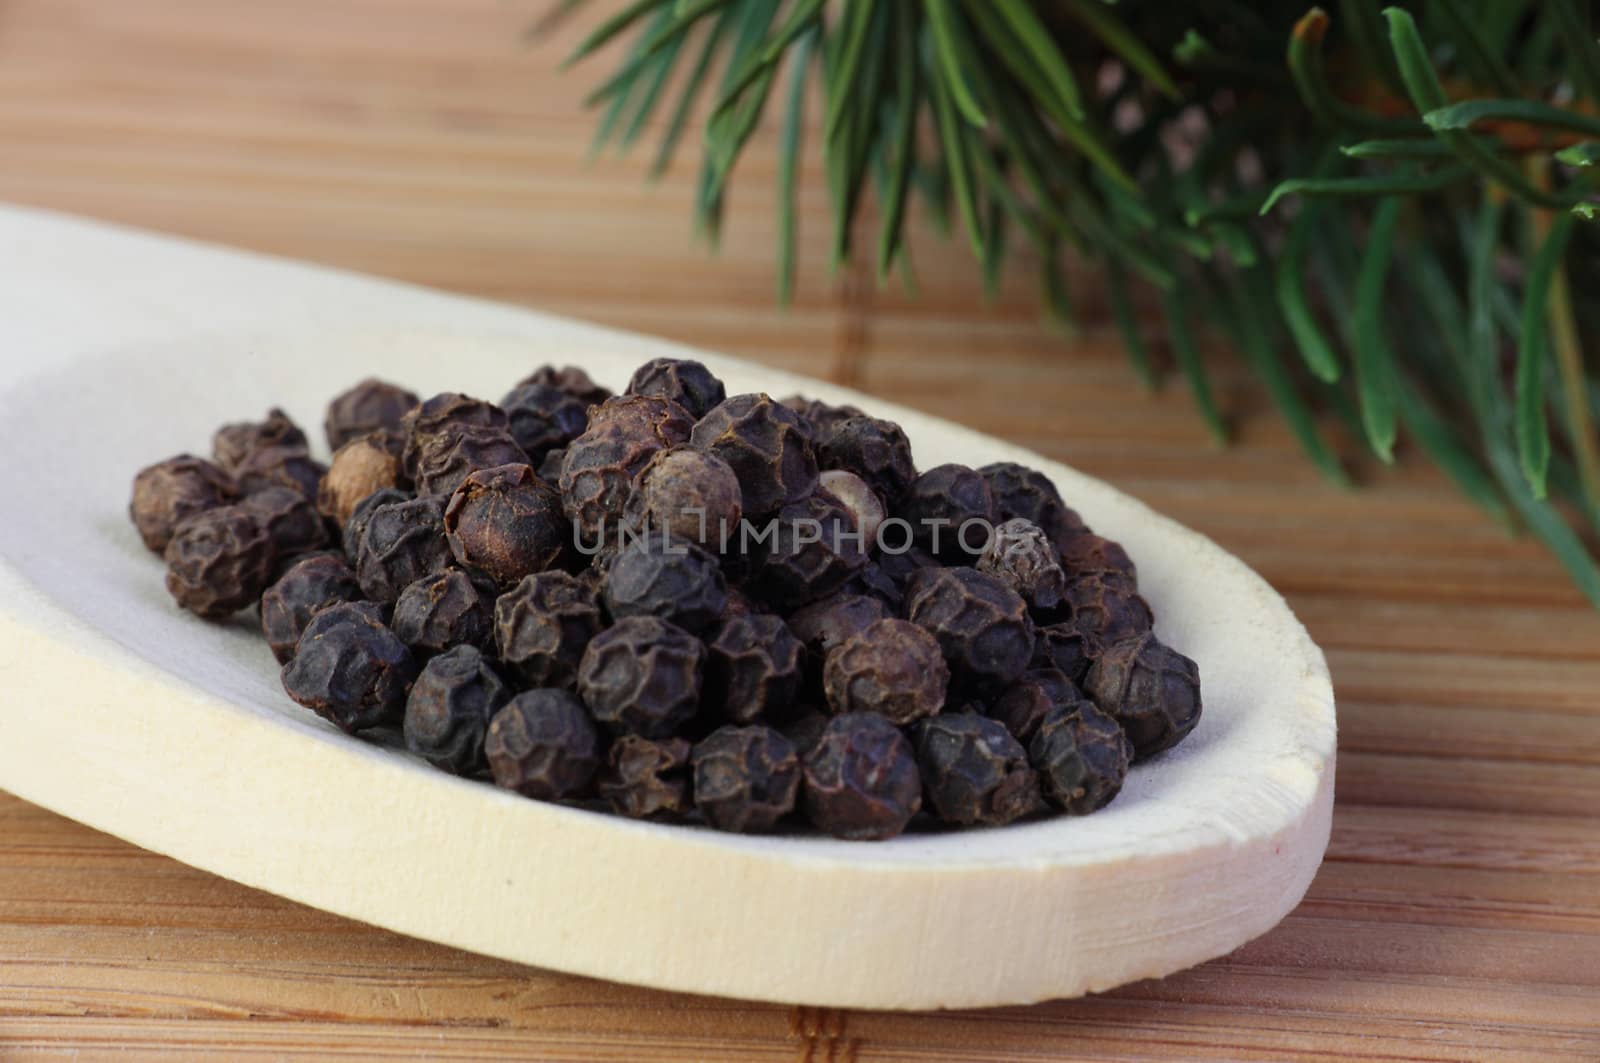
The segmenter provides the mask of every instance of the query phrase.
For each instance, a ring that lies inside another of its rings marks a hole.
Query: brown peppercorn
[[[616,734],[635,733],[651,739],[669,737],[695,716],[699,708],[705,648],[700,640],[672,624],[654,617],[627,617],[590,639],[578,669],[578,692],[597,720]]]
[[[1027,672],[992,700],[985,711],[986,715],[1002,723],[1008,731],[1024,744],[1032,740],[1044,718],[1057,708],[1077,706],[1085,700],[1077,687],[1066,675],[1052,668],[1037,668]]]
[[[812,447],[795,412],[764,394],[747,394],[730,397],[706,413],[694,426],[690,441],[698,448],[710,451],[729,464],[740,482],[744,512],[747,517],[760,517],[812,495],[818,482],[818,467]]]
[[[768,727],[756,725],[743,727],[723,726],[695,745],[692,754],[695,803],[709,825],[720,830],[747,833],[770,832],[782,817],[794,809],[802,771],[793,745],[780,733]]]
[[[308,448],[308,440],[304,433],[282,410],[275,407],[270,410],[263,421],[230,423],[219,428],[213,437],[213,455],[218,465],[228,471],[236,473],[245,460],[258,451],[273,447]]]
[[[407,586],[400,595],[395,605],[391,628],[420,658],[440,653],[457,646],[468,645],[481,649],[492,644],[493,616],[491,601],[466,573],[456,568],[424,577]]]
[[[336,452],[352,441],[375,431],[394,431],[402,442],[405,436],[398,431],[405,415],[418,404],[418,396],[409,390],[373,377],[368,377],[335,397],[328,405],[324,421],[324,430],[330,449]]]
[[[1077,630],[1091,637],[1102,647],[1148,634],[1153,626],[1153,614],[1148,604],[1125,577],[1112,574],[1086,576],[1069,580],[1065,595],[1070,619]]]
[[[1061,605],[1066,589],[1066,576],[1057,558],[1056,548],[1038,526],[1024,519],[1014,518],[997,525],[988,546],[976,563],[977,570],[993,576],[1017,592],[1032,609],[1040,611],[1054,610]]]
[[[453,560],[445,535],[443,499],[433,496],[423,496],[376,507],[367,517],[358,553],[356,569],[365,596],[378,603],[393,604],[405,587],[419,579],[444,571]]]
[[[537,688],[515,696],[495,715],[489,727],[485,751],[497,785],[537,800],[553,801],[579,796],[588,790],[599,767],[603,750],[601,737],[587,711],[569,691]]]
[[[284,446],[267,447],[251,452],[233,469],[241,494],[248,495],[272,487],[287,487],[295,490],[314,503],[326,467],[311,458],[304,446]]]
[[[269,487],[248,495],[239,504],[254,515],[272,540],[276,558],[282,561],[297,555],[319,550],[327,546],[330,539],[328,526],[314,504],[298,491],[282,487]]]
[[[596,405],[611,397],[612,391],[595,383],[583,368],[574,366],[556,367],[549,364],[542,366],[519,383],[518,387],[537,384],[555,387],[580,399],[589,405]]]
[[[635,477],[625,510],[628,522],[636,527],[665,530],[677,538],[719,553],[724,542],[735,542],[743,509],[739,481],[727,463],[714,455],[688,446],[676,446],[656,452]]]
[[[255,515],[240,505],[230,505],[199,512],[178,525],[165,549],[167,589],[179,605],[204,618],[219,620],[257,601],[271,580],[275,556],[271,539]]]
[[[606,765],[601,771],[596,786],[598,793],[617,813],[631,818],[658,820],[680,818],[692,808],[690,761],[692,746],[686,739],[672,738],[656,741],[633,735],[624,735],[611,744]]]
[[[379,507],[408,500],[414,497],[411,492],[397,488],[385,488],[371,494],[357,504],[341,530],[341,543],[347,559],[352,566],[358,564],[360,542],[371,516]]]
[[[900,834],[922,805],[922,783],[915,753],[908,739],[884,717],[873,713],[848,713],[832,718],[803,760],[803,807],[810,822],[825,833],[848,840],[884,840]]]
[[[398,426],[405,439],[402,455],[402,464],[406,477],[417,480],[423,451],[439,449],[438,435],[449,436],[468,428],[508,429],[508,419],[505,411],[490,403],[458,393],[440,393],[407,410]]]
[[[606,400],[588,411],[587,430],[612,427],[622,430],[634,438],[657,447],[670,447],[686,442],[694,423],[694,417],[676,402],[660,396],[624,394]]]
[[[753,549],[753,569],[747,581],[751,592],[781,610],[792,610],[838,590],[866,565],[865,547],[848,511],[831,496],[818,490],[802,501],[783,506],[770,526],[766,538]]]
[[[697,635],[719,621],[727,602],[726,580],[715,558],[691,543],[676,539],[664,531],[655,531],[630,535],[608,564],[603,584],[603,600],[610,615],[617,619],[635,616],[656,616]]]
[[[196,514],[227,504],[237,498],[237,487],[231,475],[215,464],[192,455],[182,454],[142,469],[134,478],[128,514],[148,550],[161,554],[179,523]]]
[[[817,451],[819,465],[825,469],[846,470],[860,477],[877,496],[890,506],[898,504],[917,476],[909,441],[900,426],[889,421],[860,415],[839,421],[820,440]]]
[[[824,686],[830,711],[837,714],[868,712],[877,714],[900,726],[939,712],[945,701],[950,675],[936,640],[919,626],[901,619],[879,620],[852,636],[828,654],[824,669]]]
[[[1043,791],[1048,800],[1072,815],[1088,814],[1105,806],[1120,792],[1134,750],[1117,721],[1088,704],[1054,710],[1043,722],[1029,746],[1029,760],[1039,773]]]
[[[371,494],[382,489],[399,487],[405,481],[397,451],[402,438],[396,432],[387,429],[379,430],[348,440],[335,453],[330,464],[319,485],[316,504],[322,513],[341,527],[346,524],[357,505]]]
[[[281,676],[284,689],[293,700],[349,733],[400,722],[404,712],[407,693],[417,674],[416,664],[407,647],[382,623],[380,607],[368,601],[335,604],[314,615],[304,630],[292,659],[284,666]]]
[[[852,417],[865,416],[865,412],[852,405],[838,405],[796,394],[782,399],[782,404],[794,411],[799,416],[801,428],[814,445],[826,437],[839,422]]]
[[[1024,746],[1001,723],[974,712],[947,713],[924,722],[917,728],[917,760],[929,806],[942,821],[957,826],[1001,826],[1039,810],[1042,805],[1038,775],[1031,766]]]
[[[1137,568],[1120,544],[1084,530],[1072,535],[1060,543],[1060,555],[1063,567],[1073,579],[1090,576],[1122,578],[1132,585],[1137,586]]]
[[[510,691],[476,646],[458,645],[426,662],[407,697],[403,728],[404,739],[408,749],[441,770],[464,776],[480,775],[486,768],[485,740],[491,720],[511,696]]]
[[[604,627],[594,591],[579,579],[563,571],[550,571],[528,576],[496,601],[494,611],[494,636],[501,660],[518,678],[535,687],[567,687],[576,681],[578,667],[590,639]]]
[[[1026,519],[1042,529],[1059,548],[1071,536],[1086,529],[1079,515],[1064,502],[1054,483],[1042,473],[1013,462],[1002,462],[984,466],[978,470],[990,487],[998,520]]]
[[[723,383],[700,362],[686,359],[656,358],[643,364],[634,373],[626,389],[628,394],[655,396],[668,399],[682,406],[692,417],[699,418],[724,400],[726,395]]]
[[[280,664],[286,663],[293,655],[300,637],[313,616],[332,605],[359,600],[361,592],[353,570],[338,554],[325,553],[311,555],[294,563],[263,593],[260,604],[262,628],[270,649]]]
[[[755,614],[725,619],[708,642],[704,702],[726,719],[739,724],[780,721],[790,714],[800,687],[803,647],[781,618],[770,614]]]
[[[1015,681],[1026,669],[1033,656],[1034,629],[1021,596],[991,576],[969,568],[926,568],[912,577],[907,585],[906,605],[908,618],[934,635],[955,679],[961,684],[982,687],[1000,687]]]
[[[1202,703],[1197,663],[1160,642],[1152,633],[1109,646],[1090,668],[1084,689],[1096,706],[1116,720],[1128,735],[1137,759],[1145,759],[1180,743],[1194,728],[1200,720]]]
[[[510,433],[532,462],[540,463],[550,451],[562,448],[585,430],[590,403],[554,386],[542,384],[527,384],[515,388],[502,399],[500,404],[508,416]]]
[[[418,448],[416,486],[418,494],[435,494],[448,497],[474,472],[510,465],[528,465],[528,458],[505,428],[469,426],[434,433]]]
[[[876,543],[878,532],[888,513],[884,504],[860,477],[853,473],[841,470],[829,469],[819,474],[819,489],[839,502],[850,516],[854,529],[860,533],[863,549],[870,552]]]
[[[948,562],[971,563],[987,545],[995,520],[995,508],[988,484],[978,472],[960,464],[943,464],[928,470],[914,479],[901,501],[898,515],[911,524],[916,544]]]
[[[474,471],[468,475],[450,498],[444,514],[444,526],[451,551],[460,564],[481,573],[505,588],[514,585],[527,575],[557,566],[567,554],[571,530],[564,516],[559,493],[523,463]]]
[[[1037,628],[1034,657],[1029,667],[1036,669],[1052,669],[1060,671],[1075,684],[1082,684],[1092,660],[1101,652],[1099,642],[1094,636],[1080,631],[1074,622],[1067,620]]]
[[[584,548],[592,548],[606,540],[615,540],[635,477],[659,450],[685,442],[688,424],[673,417],[660,423],[659,429],[641,430],[621,420],[594,424],[567,447],[559,482],[567,516],[573,521]],[[654,398],[631,397],[641,402],[674,405]]]

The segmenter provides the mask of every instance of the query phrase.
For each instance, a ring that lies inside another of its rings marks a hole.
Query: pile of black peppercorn
[[[841,839],[887,839],[907,830],[993,826],[1050,814],[1086,815],[1114,800],[1132,763],[1171,748],[1195,727],[1202,708],[1196,664],[1158,640],[1129,555],[1085,526],[1045,475],[1015,463],[916,469],[906,434],[894,423],[800,396],[734,395],[700,362],[656,358],[615,397],[577,367],[542,367],[495,404],[453,392],[426,398],[372,378],[334,398],[324,420],[332,461],[313,458],[305,432],[280,410],[217,430],[211,460],[181,454],[137,474],[129,513],[146,546],[166,559],[168,590],[182,607],[214,621],[254,606],[289,697],[347,732],[396,743],[448,773],[483,778],[533,799],[609,808],[619,815],[757,833],[809,825]]]

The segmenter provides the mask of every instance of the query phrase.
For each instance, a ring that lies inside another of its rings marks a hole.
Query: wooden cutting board
[[[806,1011],[663,994],[527,970],[372,930],[233,886],[0,796],[0,1059],[38,1050],[163,1060],[179,1053],[409,1055],[659,1059],[1296,1058],[1593,1058],[1600,1053],[1595,957],[1600,951],[1600,624],[1535,544],[1508,540],[1416,462],[1396,472],[1367,471],[1365,491],[1340,495],[1316,481],[1234,362],[1219,362],[1216,383],[1241,432],[1233,451],[1212,453],[1178,386],[1152,398],[1137,393],[1091,290],[1082,292],[1083,332],[1070,348],[1036,324],[1029,278],[1015,270],[994,306],[982,306],[961,250],[919,239],[920,304],[851,277],[827,280],[821,175],[803,175],[801,304],[786,317],[770,305],[770,141],[758,139],[717,260],[686,249],[691,166],[647,192],[637,166],[580,164],[589,125],[577,106],[588,82],[550,72],[562,45],[526,51],[514,40],[533,8],[500,0],[341,0],[263,5],[233,0],[10,0],[0,17],[0,196],[532,304],[832,377],[1033,447],[1110,481],[1223,543],[1283,590],[1329,656],[1341,702],[1341,771],[1330,857],[1300,909],[1263,940],[1189,973],[1076,1002],[931,1017]]]

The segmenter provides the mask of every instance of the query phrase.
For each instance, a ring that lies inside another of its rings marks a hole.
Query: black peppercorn
[[[789,716],[800,685],[803,647],[781,618],[768,614],[736,616],[723,622],[709,641],[705,680],[705,703],[731,722],[746,724],[759,720],[774,722]]]
[[[1063,566],[1071,577],[1075,579],[1089,576],[1125,579],[1130,584],[1137,586],[1137,570],[1134,563],[1121,545],[1085,530],[1073,534],[1060,544],[1060,555]]]
[[[557,566],[568,552],[571,530],[563,514],[560,494],[523,463],[479,470],[469,474],[451,496],[443,518],[449,547],[458,562],[505,587],[513,586],[525,576]]]
[[[993,699],[985,711],[987,715],[1001,722],[1011,734],[1024,743],[1031,741],[1045,717],[1058,708],[1076,706],[1084,700],[1077,686],[1064,673],[1052,668],[1037,668],[1027,672]]]
[[[997,525],[987,548],[977,562],[976,568],[996,578],[1017,592],[1032,609],[1045,612],[1059,607],[1065,594],[1066,576],[1058,560],[1056,548],[1038,526],[1024,519],[1014,518]]]
[[[887,516],[887,511],[883,503],[860,477],[851,472],[829,469],[819,474],[819,493],[824,493],[837,501],[850,517],[852,526],[859,534],[863,550],[870,552],[876,544],[879,530]]]
[[[1160,642],[1152,633],[1107,647],[1090,668],[1084,690],[1099,709],[1113,717],[1129,736],[1137,758],[1143,759],[1172,747],[1186,737],[1199,722],[1202,706],[1198,668],[1194,661]]]
[[[348,561],[353,566],[358,563],[360,543],[371,516],[379,507],[408,500],[414,497],[409,491],[397,488],[384,488],[369,495],[357,504],[343,526],[341,533],[341,542]]]
[[[1040,527],[1059,548],[1072,535],[1086,529],[1078,513],[1066,505],[1053,482],[1040,472],[1012,462],[1002,462],[984,466],[978,470],[990,487],[998,520],[1025,519]]]
[[[624,512],[631,526],[664,530],[681,539],[720,553],[724,542],[733,543],[737,539],[743,507],[739,482],[729,465],[714,455],[688,446],[677,446],[658,451],[637,474]]]
[[[348,441],[337,450],[319,485],[317,496],[317,508],[340,527],[346,524],[358,504],[376,491],[399,487],[405,482],[399,457],[400,435],[392,430],[380,429]]]
[[[164,550],[167,589],[180,606],[206,619],[220,620],[256,602],[272,578],[275,555],[271,539],[255,515],[240,505],[228,505],[199,512],[178,525]]]
[[[802,761],[815,748],[827,726],[834,717],[816,708],[804,708],[799,710],[794,719],[780,728],[785,737],[792,743]]]
[[[801,501],[784,506],[766,529],[766,537],[753,549],[753,569],[747,582],[752,592],[781,610],[792,610],[836,591],[866,565],[865,547],[847,510],[828,494],[818,491]]]
[[[696,546],[660,530],[629,535],[608,566],[603,584],[603,599],[612,618],[656,616],[697,635],[718,621],[727,603],[726,581],[716,559]]]
[[[764,394],[747,394],[730,397],[706,413],[694,427],[690,442],[728,462],[740,482],[744,512],[749,517],[765,516],[787,504],[807,498],[817,487],[818,465],[810,443],[795,412]]]
[[[402,466],[407,477],[417,480],[423,450],[440,447],[435,437],[452,435],[467,428],[483,428],[505,430],[508,425],[507,414],[496,405],[458,393],[440,393],[407,410],[398,426],[405,439],[402,455]]]
[[[489,727],[485,751],[497,785],[531,798],[550,801],[579,796],[588,790],[599,767],[604,747],[596,725],[575,697],[565,690],[535,689],[515,696],[495,715]]]
[[[898,615],[903,611],[904,595],[902,586],[894,581],[882,565],[875,561],[870,561],[841,589],[841,593],[871,597],[881,602],[889,614]]]
[[[491,644],[493,632],[492,603],[466,573],[454,568],[444,572],[424,577],[408,585],[401,593],[395,605],[390,628],[421,658],[464,645],[482,649]]]
[[[657,358],[644,363],[633,375],[626,390],[628,394],[655,396],[668,399],[682,406],[692,417],[700,418],[726,398],[724,384],[700,362],[686,359]]]
[[[691,743],[681,737],[657,741],[626,734],[612,743],[605,766],[596,783],[597,792],[619,814],[637,819],[671,819],[683,816],[692,806],[690,767]]]
[[[322,549],[329,544],[329,531],[322,515],[311,501],[298,491],[281,487],[271,487],[256,492],[243,499],[240,505],[255,516],[272,540],[276,557],[280,560]]]
[[[443,770],[466,777],[479,774],[486,768],[485,741],[490,721],[512,694],[475,646],[459,645],[429,660],[412,686],[406,704],[403,731],[407,749]]]
[[[451,564],[453,559],[445,537],[443,499],[433,496],[423,496],[376,507],[367,517],[359,548],[356,569],[364,593],[369,599],[386,604],[394,603],[406,586],[421,578],[441,572]]]
[[[1101,652],[1098,641],[1094,636],[1080,631],[1074,622],[1067,620],[1037,628],[1034,657],[1030,667],[1036,669],[1052,669],[1060,671],[1075,684],[1082,684],[1092,660]]]
[[[686,442],[689,423],[667,410],[662,420],[641,426],[631,414],[594,424],[566,448],[559,482],[566,513],[575,525],[586,549],[608,540],[614,541],[636,476],[659,450]],[[635,396],[626,398],[641,403],[682,410],[666,400]],[[596,407],[591,413],[598,413],[604,407]]]
[[[260,604],[263,634],[279,664],[285,663],[292,657],[300,637],[312,617],[331,605],[358,600],[362,596],[354,572],[339,555],[325,553],[308,556],[294,563],[263,593]]]
[[[839,421],[822,437],[817,450],[818,464],[825,469],[846,470],[858,476],[889,506],[897,505],[917,476],[909,441],[901,428],[892,422],[866,416],[858,416]]]
[[[595,383],[583,368],[572,366],[558,367],[545,364],[519,383],[519,387],[537,384],[555,387],[582,400],[588,405],[596,405],[611,397],[612,391]]]
[[[839,422],[854,417],[865,416],[865,412],[852,405],[836,405],[797,394],[784,398],[781,403],[795,412],[799,418],[801,428],[814,445],[826,437]]]
[[[528,458],[505,428],[469,426],[436,432],[418,448],[415,480],[418,493],[450,496],[474,472],[510,465],[528,465]]]
[[[241,494],[248,495],[273,487],[283,487],[295,490],[314,503],[327,467],[312,459],[304,446],[266,446],[251,452],[233,469]]]
[[[559,484],[561,471],[565,461],[565,447],[548,450],[540,460],[535,468],[540,478],[553,485]]]
[[[1003,686],[1016,680],[1028,666],[1034,647],[1033,627],[1021,597],[993,577],[969,568],[927,568],[914,575],[907,583],[906,605],[908,618],[934,635],[957,681],[981,687]]]
[[[708,823],[716,829],[744,833],[769,832],[795,805],[802,773],[794,747],[781,733],[762,725],[721,727],[693,747],[694,802]]]
[[[561,571],[549,571],[529,576],[497,600],[494,610],[494,636],[501,660],[516,675],[531,686],[564,687],[575,683],[578,667],[590,639],[604,627],[594,591],[578,578]]]
[[[1070,619],[1077,630],[1092,637],[1099,646],[1106,646],[1148,634],[1153,626],[1153,614],[1148,604],[1125,577],[1113,574],[1085,576],[1069,580],[1066,591],[1066,599]]]
[[[351,441],[378,430],[398,430],[405,415],[418,404],[418,396],[409,390],[369,376],[337,396],[328,405],[324,421],[324,430],[330,449],[337,451]]]
[[[900,726],[939,712],[945,701],[950,675],[936,640],[919,626],[901,619],[879,620],[852,636],[828,654],[824,669],[824,685],[829,709],[836,714],[869,712],[880,715]]]
[[[379,607],[369,601],[335,604],[314,615],[304,630],[291,660],[284,666],[281,676],[284,689],[293,700],[350,733],[401,721],[408,691],[417,674],[416,663],[406,646],[382,622]]]
[[[272,408],[262,422],[241,422],[224,425],[213,435],[213,455],[218,465],[231,472],[237,473],[239,466],[255,452],[272,447],[307,448],[308,440],[304,433],[281,409]]]
[[[1029,747],[1029,760],[1039,773],[1043,791],[1049,801],[1072,815],[1088,814],[1105,806],[1119,793],[1127,773],[1133,750],[1122,729],[1113,718],[1086,704],[1055,709],[1043,722]]]
[[[502,399],[500,405],[508,415],[510,435],[533,463],[541,462],[550,451],[562,448],[586,429],[589,403],[561,389],[545,384],[527,384],[515,388]]]
[[[922,805],[922,783],[915,754],[909,741],[884,717],[871,713],[849,713],[832,718],[803,760],[803,806],[807,817],[815,827],[833,836],[851,840],[884,840],[900,834]]]
[[[1041,807],[1040,783],[1022,744],[1001,723],[972,711],[942,714],[920,724],[917,731],[917,759],[929,805],[941,821],[958,826],[1000,826],[1035,812]]]
[[[672,624],[654,617],[627,617],[590,639],[578,669],[578,691],[596,719],[616,734],[634,733],[650,738],[669,737],[696,715],[699,707],[705,650],[700,640]]]
[[[995,509],[988,484],[976,470],[957,464],[943,464],[928,470],[917,477],[907,490],[900,504],[899,515],[911,524],[916,544],[948,562],[971,563],[987,545],[995,519]]]
[[[128,513],[146,547],[159,554],[165,549],[176,526],[189,517],[234,501],[239,493],[232,476],[217,465],[192,455],[183,454],[144,468],[134,478]]]
[[[882,602],[870,596],[841,592],[805,606],[792,614],[789,620],[790,629],[820,662],[834,648],[877,621],[888,618],[890,614]]]
[[[886,547],[878,554],[876,562],[884,575],[903,590],[906,583],[915,573],[925,568],[941,568],[941,562],[930,553],[914,545],[900,550],[903,541],[898,532],[892,539],[892,549]],[[891,537],[886,531],[883,537],[887,540]]]

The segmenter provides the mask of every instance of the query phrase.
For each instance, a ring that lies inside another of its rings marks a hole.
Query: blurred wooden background
[[[1040,325],[1025,264],[1013,267],[995,304],[985,305],[965,250],[925,234],[915,242],[922,300],[825,268],[826,197],[814,167],[801,181],[804,252],[797,304],[786,313],[773,305],[773,138],[759,136],[737,178],[720,255],[690,244],[691,159],[652,187],[641,180],[648,157],[585,161],[594,118],[579,105],[605,63],[556,74],[572,32],[540,44],[523,39],[544,0],[0,0],[0,197],[578,315],[841,380],[1018,441],[1115,483],[1239,553],[1285,593],[1330,655],[1341,709],[1338,802],[1330,857],[1302,907],[1268,936],[1192,972],[1081,1001],[970,1014],[896,1015],[813,1011],[671,996],[515,967],[400,938],[277,900],[148,854],[0,794],[0,1060],[49,1053],[167,1059],[186,1054],[367,1056],[876,1060],[1067,1058],[1600,1058],[1600,622],[1536,545],[1506,539],[1421,464],[1363,473],[1365,490],[1343,494],[1318,480],[1235,362],[1218,362],[1216,385],[1239,430],[1233,450],[1213,451],[1180,385],[1145,396],[1127,369],[1088,275],[1077,278],[1082,329],[1070,343]]]

